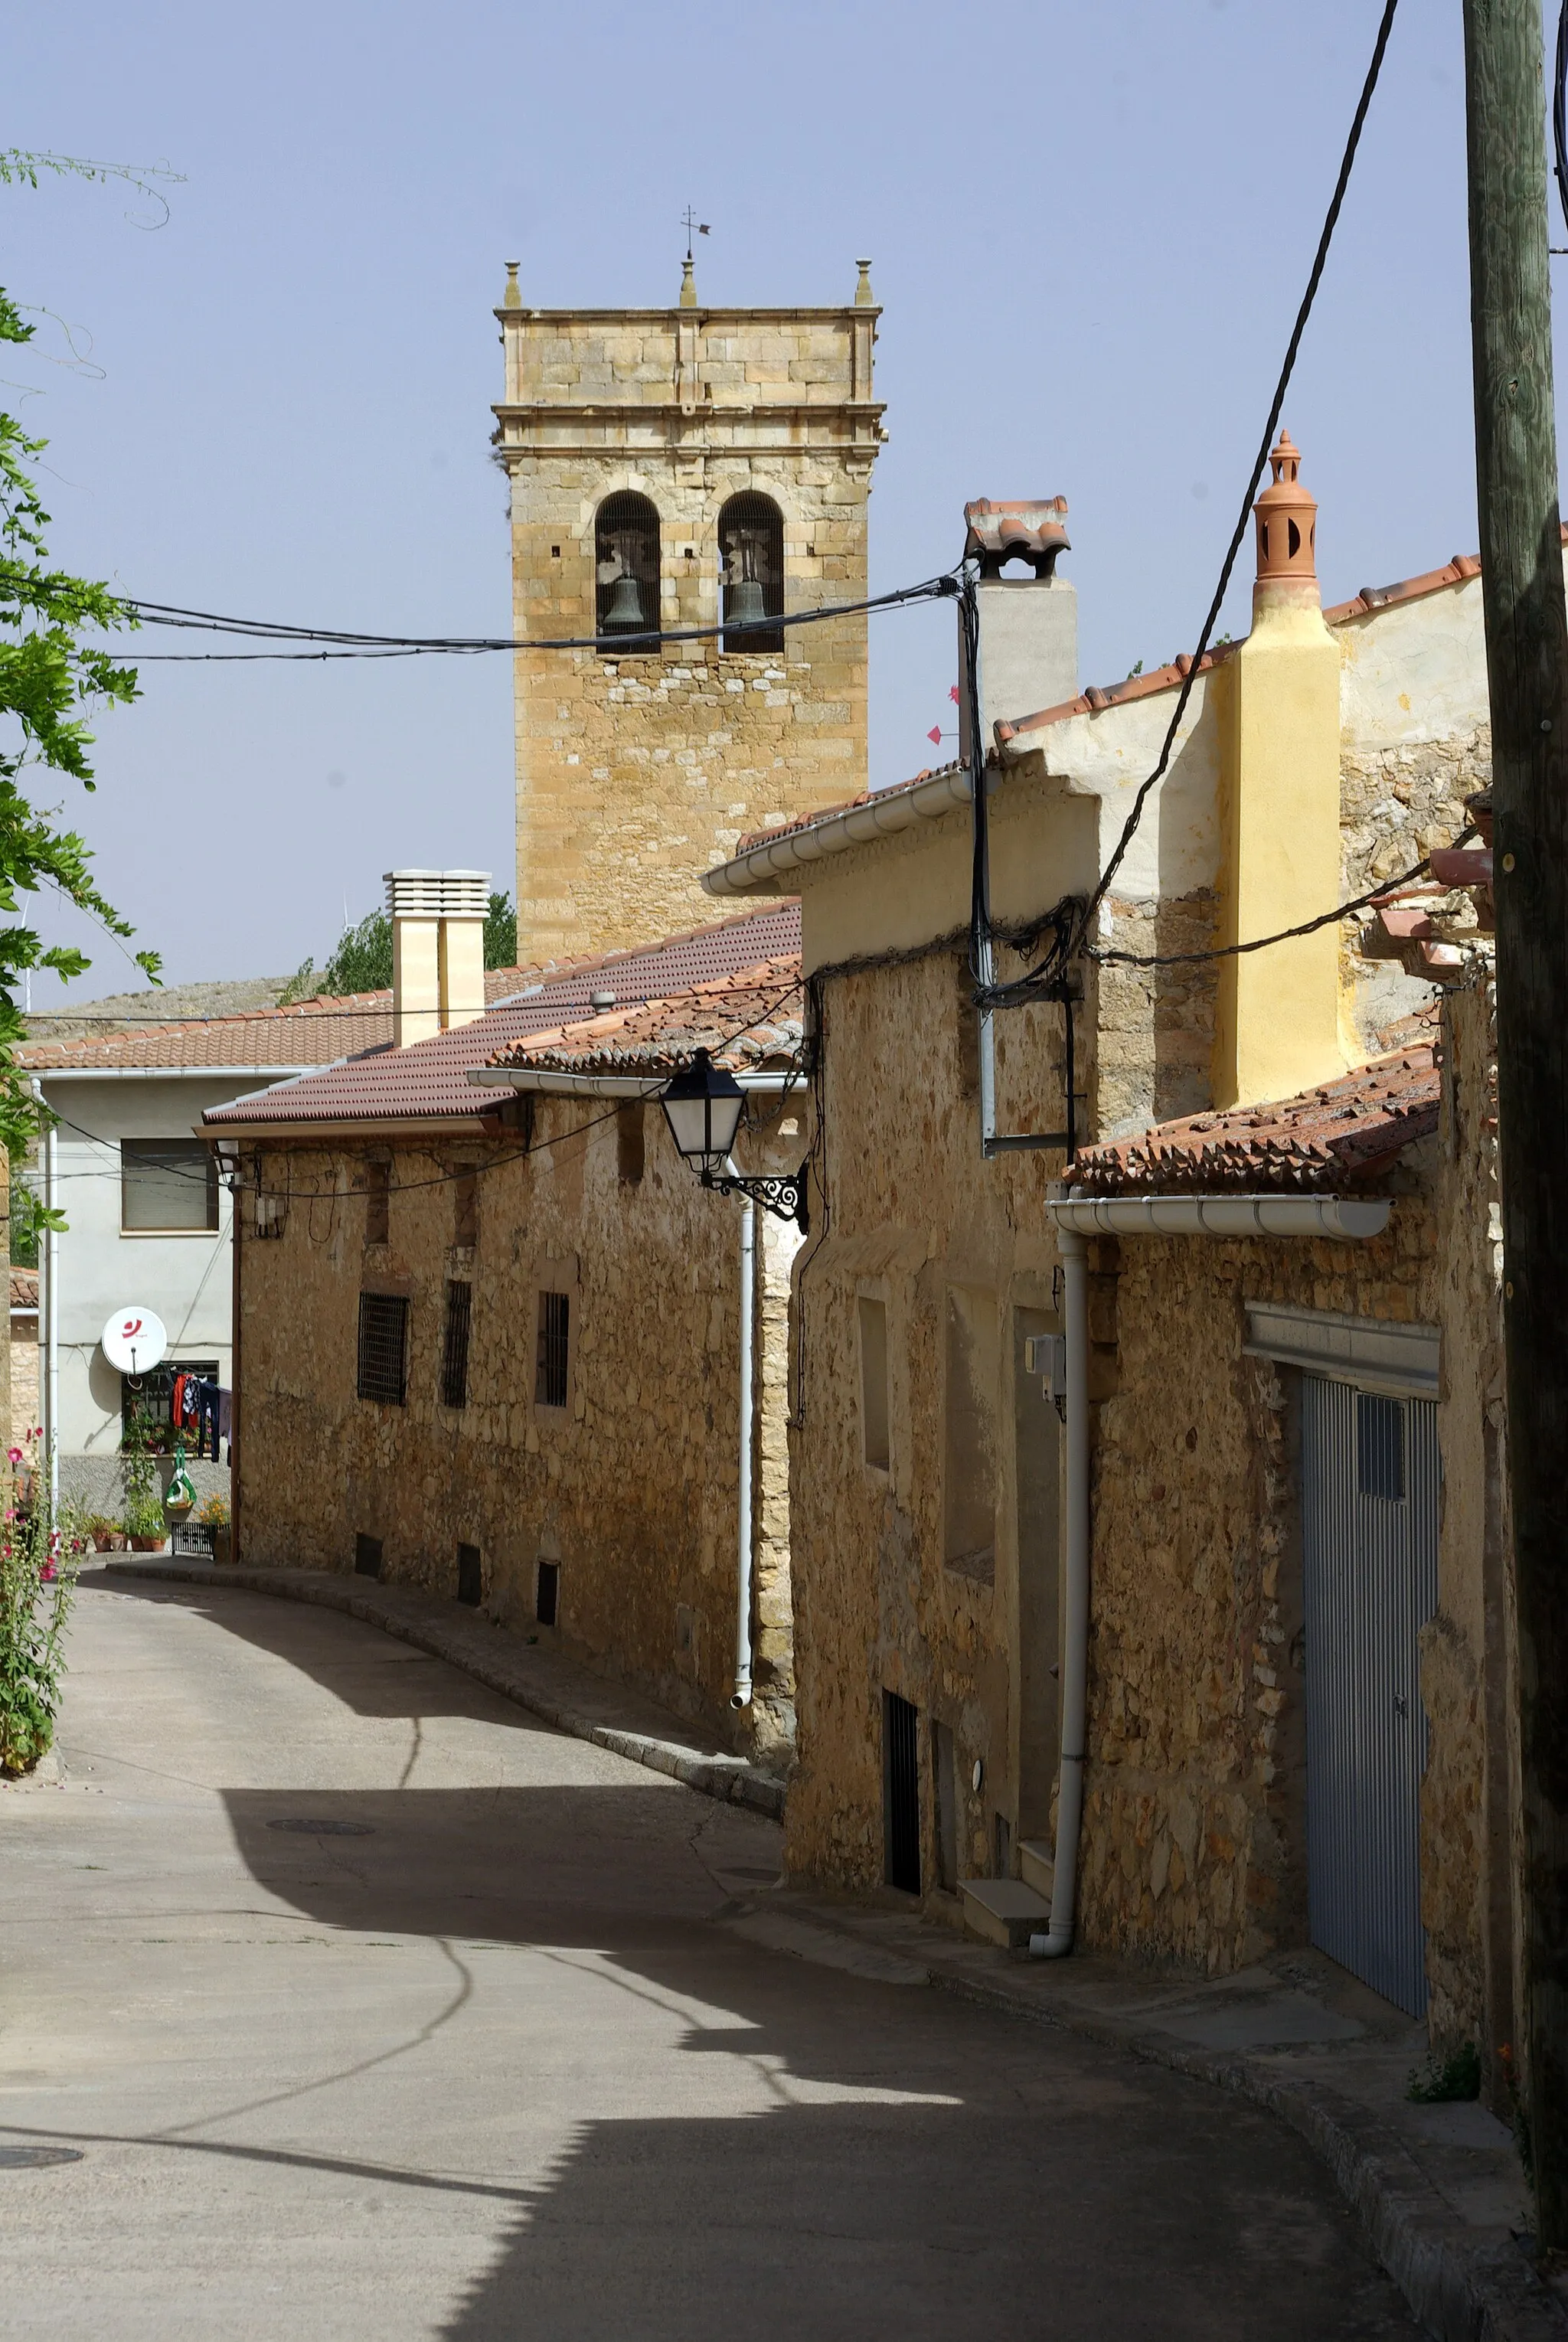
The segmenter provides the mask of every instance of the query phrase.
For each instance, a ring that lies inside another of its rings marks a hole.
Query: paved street
[[[1325,2173],[1284,2129],[1203,2086],[935,1992],[771,1951],[734,1929],[734,1897],[756,1896],[777,1873],[778,1829],[541,1726],[449,1667],[349,1618],[238,1593],[209,1597],[96,1577],[84,1583],[72,1649],[64,1787],[1,1794],[0,2143],[74,2147],[81,2160],[0,2172],[0,2290],[10,2342],[174,2342],[174,2337],[635,2338],[1053,2336],[1053,2341],[1406,2337],[1418,2329],[1367,2254]]]

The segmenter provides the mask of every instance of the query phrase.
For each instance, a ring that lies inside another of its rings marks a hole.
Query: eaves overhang
[[[788,874],[884,836],[905,831],[970,804],[972,792],[968,769],[959,766],[866,798],[770,837],[764,836],[723,865],[703,875],[704,890],[717,897],[759,892],[794,893],[794,887],[780,884]]]

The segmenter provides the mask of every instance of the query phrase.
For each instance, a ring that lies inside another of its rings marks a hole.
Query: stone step
[[[1026,1947],[1030,1934],[1047,1930],[1050,1907],[1024,1882],[1008,1878],[963,1879],[960,1884],[966,1929],[982,1939],[1007,1947]]]
[[[1054,1848],[1050,1843],[1042,1840],[1019,1842],[1018,1851],[1020,1873],[1024,1882],[1049,1902],[1054,1891]]]

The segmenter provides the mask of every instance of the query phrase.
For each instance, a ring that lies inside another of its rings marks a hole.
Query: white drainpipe
[[[740,1260],[740,1335],[737,1597],[735,1673],[731,1706],[738,1710],[750,1706],[753,1692],[751,1622],[753,1556],[753,1495],[752,1454],[754,1414],[754,1306],[755,1241],[755,1205],[746,1197],[742,1207]]]
[[[1029,1952],[1038,1957],[1063,1957],[1073,1947],[1084,1759],[1090,1562],[1087,1237],[1059,1226],[1058,1243],[1064,1266],[1066,1366],[1066,1460],[1064,1636],[1061,1666],[1061,1735],[1056,1829],[1049,1932],[1030,1937]]]

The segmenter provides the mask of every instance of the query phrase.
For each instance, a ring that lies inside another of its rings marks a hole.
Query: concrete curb
[[[614,1688],[556,1655],[518,1647],[511,1637],[471,1617],[452,1618],[449,1605],[414,1587],[377,1586],[374,1581],[319,1572],[261,1569],[154,1558],[107,1561],[105,1576],[160,1581],[207,1590],[242,1589],[334,1609],[368,1623],[449,1663],[561,1731],[667,1776],[704,1795],[783,1819],[786,1785],[743,1758],[615,1719],[652,1706],[637,1698],[617,1698]]]
[[[1454,2214],[1387,2124],[1331,2087],[1304,2076],[1288,2077],[1253,2057],[1207,2053],[1144,2029],[1024,1991],[992,1963],[1018,1963],[966,1940],[930,1951],[912,1938],[926,1923],[910,1921],[894,1936],[877,1927],[874,1939],[882,1954],[907,1958],[931,1986],[989,2008],[1064,2030],[1243,2097],[1290,2127],[1329,2168],[1382,2264],[1437,2342],[1565,2342],[1568,2315],[1519,2248],[1493,2244],[1465,2247]],[[852,1915],[791,1889],[779,1905],[837,1935],[859,1936]]]

